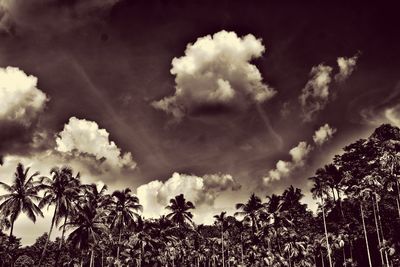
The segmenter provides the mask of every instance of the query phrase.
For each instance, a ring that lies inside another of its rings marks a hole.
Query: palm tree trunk
[[[378,224],[380,229],[381,235],[382,245],[385,240],[384,236],[382,223],[380,213],[379,204],[378,200],[375,195],[376,211],[377,209]],[[389,266],[388,255],[386,249],[384,252],[386,260],[386,265]]]
[[[64,222],[63,226],[62,233],[59,245],[59,249],[61,249],[64,241],[65,233],[67,219],[69,214],[68,209],[65,215]]]
[[[364,217],[363,206],[361,202],[360,203],[360,208],[362,221],[364,233],[366,245],[368,258],[369,263],[369,267],[372,267],[371,257],[369,247],[368,237],[367,233],[366,228]]]
[[[241,263],[243,267],[244,265],[244,258],[243,243],[243,235],[242,232],[240,236],[241,240]]]
[[[94,266],[93,262],[94,264],[93,260],[94,262],[94,250],[92,247],[91,252],[89,267],[93,267]]]
[[[324,201],[322,195],[321,197],[322,206],[323,218],[323,222],[324,226],[325,234],[327,249],[328,256],[329,262],[330,267],[333,267],[332,263],[331,254],[331,250],[329,245],[328,234],[326,222],[324,207]]]
[[[321,256],[321,259],[322,267],[325,267],[324,259],[322,251],[320,252]]]
[[[41,263],[45,255],[46,250],[49,242],[50,238],[55,222],[55,218],[57,214],[58,209],[58,205],[56,205],[53,215],[49,232],[43,249],[42,254],[39,261],[38,266],[41,266]]]
[[[13,234],[14,224],[15,220],[11,220],[10,234],[9,237],[11,238]]]
[[[221,245],[222,261],[222,267],[225,267],[224,252],[224,246],[223,241],[224,243],[223,232],[223,228],[221,231]]]
[[[378,225],[378,221],[376,213],[375,205],[374,201],[373,196],[371,196],[372,200],[373,212],[375,225],[377,236],[379,247],[380,248],[382,244],[380,233],[379,227]],[[383,266],[385,266],[384,260],[383,253],[381,249],[379,249],[380,257],[382,265]]]
[[[119,260],[120,246],[121,238],[122,230],[121,232],[121,228],[120,226],[119,231],[118,243],[117,248],[117,261]]]

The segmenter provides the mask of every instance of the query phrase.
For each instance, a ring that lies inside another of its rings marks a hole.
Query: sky
[[[0,180],[11,184],[16,164],[20,162],[48,177],[51,167],[67,165],[79,172],[85,183],[108,184],[110,191],[130,187],[139,197],[144,209],[143,216],[148,219],[163,214],[169,199],[182,192],[195,204],[194,219],[196,223],[212,223],[214,215],[224,210],[232,215],[236,203],[245,201],[253,191],[261,197],[280,192],[292,184],[305,192],[305,202],[316,207],[308,192],[311,186],[307,178],[325,164],[347,144],[370,135],[374,128],[385,122],[400,126],[400,61],[399,30],[396,9],[389,4],[379,7],[365,3],[359,4],[272,3],[239,1],[197,2],[159,0],[144,2],[124,0],[0,0],[0,153],[2,160]],[[51,208],[34,224],[23,215],[16,222],[15,232],[25,244],[30,244],[50,227]]]

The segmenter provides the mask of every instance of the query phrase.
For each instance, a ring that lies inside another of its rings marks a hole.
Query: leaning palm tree
[[[253,235],[257,230],[258,232],[258,225],[257,221],[258,215],[261,210],[263,207],[262,202],[261,204],[261,199],[253,193],[250,197],[248,201],[245,203],[237,203],[236,205],[236,209],[240,210],[242,210],[237,212],[233,215],[238,216],[244,216],[244,220],[250,220],[252,225],[252,229]]]
[[[50,170],[50,174],[52,174],[52,178],[42,177],[41,180],[41,187],[45,190],[43,198],[39,203],[39,208],[54,206],[54,210],[50,227],[49,234],[48,234],[38,266],[40,265],[45,255],[46,249],[54,226],[59,224],[59,221],[64,217],[65,221],[73,207],[74,203],[78,198],[80,192],[79,187],[80,183],[79,178],[79,174],[74,178],[72,169],[68,167],[57,168],[57,167]],[[61,246],[65,231],[65,222],[64,222],[62,238],[60,240],[60,248]]]
[[[180,194],[174,198],[170,199],[170,205],[166,206],[166,210],[167,209],[171,211],[170,213],[166,215],[166,218],[171,220],[175,223],[180,227],[185,226],[186,222],[191,223],[192,223],[193,214],[188,210],[190,210],[195,208],[194,204],[191,202],[186,200],[183,194]]]
[[[118,232],[117,260],[118,262],[119,257],[121,238],[122,233],[125,227],[132,226],[139,217],[138,211],[142,211],[143,207],[139,204],[139,200],[136,196],[131,194],[131,189],[127,188],[121,191],[118,190],[113,192],[112,196],[111,211],[109,215],[111,222],[111,228],[117,230]]]
[[[0,186],[8,192],[0,197],[0,201],[4,200],[0,205],[0,210],[3,215],[10,218],[11,227],[10,228],[10,238],[13,233],[14,224],[21,212],[26,213],[27,217],[34,222],[36,222],[36,216],[39,215],[43,217],[43,214],[38,206],[33,202],[42,200],[38,195],[41,188],[40,186],[34,179],[39,173],[38,171],[31,175],[28,175],[30,168],[25,168],[20,162],[17,166],[14,176],[14,181],[12,185],[8,185],[0,181]]]

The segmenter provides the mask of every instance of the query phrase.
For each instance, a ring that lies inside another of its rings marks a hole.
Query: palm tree
[[[216,224],[219,225],[219,226],[221,230],[221,245],[222,261],[222,265],[223,267],[225,266],[224,253],[224,233],[227,227],[226,212],[221,212],[220,215],[215,215],[214,217],[216,220]]]
[[[81,267],[83,264],[83,257],[84,253],[91,249],[90,263],[88,267],[93,267],[94,251],[94,247],[99,241],[102,237],[107,236],[108,228],[105,223],[105,215],[104,211],[97,211],[89,202],[82,205],[76,207],[77,212],[72,216],[70,218],[66,225],[67,227],[73,229],[68,238],[68,241],[77,249],[81,251]]]
[[[326,222],[326,218],[324,204],[324,198],[323,196],[327,194],[326,189],[326,184],[322,181],[321,176],[320,176],[318,171],[317,170],[317,175],[313,177],[309,178],[309,179],[314,181],[314,184],[312,189],[311,190],[312,193],[314,198],[319,197],[321,201],[321,207],[323,216],[323,220],[325,235],[327,250],[329,262],[330,267],[333,267],[332,262],[331,251],[329,243],[327,227]]]
[[[57,225],[62,217],[67,219],[69,211],[71,211],[73,204],[77,199],[79,195],[79,174],[74,178],[72,168],[66,167],[59,168],[57,167],[50,170],[50,174],[52,174],[52,178],[42,177],[41,180],[41,186],[45,191],[43,197],[39,203],[39,207],[42,208],[45,206],[49,207],[54,205],[54,210],[50,227],[49,233],[46,240],[41,257],[38,264],[39,267],[45,255],[46,249],[54,226]],[[62,238],[60,240],[60,248],[64,237],[65,227],[65,222],[64,222]]]
[[[117,259],[118,261],[119,259],[120,246],[121,240],[121,236],[123,231],[125,227],[133,225],[135,221],[139,216],[138,211],[142,211],[142,207],[139,203],[137,196],[131,194],[131,189],[127,188],[121,191],[117,190],[113,192],[112,196],[111,209],[112,209],[109,215],[111,222],[111,229],[117,229],[118,233]]]
[[[180,194],[174,198],[170,199],[170,205],[166,206],[166,210],[167,209],[171,211],[170,213],[166,215],[166,218],[170,219],[180,227],[182,227],[187,224],[185,222],[192,223],[193,214],[188,210],[190,210],[195,208],[195,207],[192,202],[186,200],[183,194]]]
[[[261,199],[258,197],[253,193],[250,197],[248,201],[245,203],[237,203],[236,206],[236,210],[242,210],[237,212],[233,215],[238,216],[244,216],[244,220],[250,220],[252,224],[253,235],[257,230],[258,232],[258,227],[257,218],[260,211],[263,207],[262,202],[261,204]]]
[[[28,173],[30,169],[29,167],[25,169],[22,163],[18,163],[14,176],[14,181],[11,186],[4,183],[0,181],[0,185],[8,192],[0,197],[0,201],[4,200],[0,205],[0,210],[2,214],[7,217],[10,216],[10,221],[11,225],[10,230],[10,238],[13,233],[14,224],[21,212],[26,213],[29,219],[36,223],[36,216],[39,215],[43,217],[43,214],[38,206],[33,202],[42,200],[38,195],[41,188],[34,179],[40,172],[36,172],[29,176]]]

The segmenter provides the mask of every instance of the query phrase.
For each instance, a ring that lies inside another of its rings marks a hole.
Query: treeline
[[[300,266],[334,267],[343,266],[382,266],[389,267],[400,266],[399,248],[400,244],[400,193],[399,189],[400,161],[400,128],[382,124],[368,139],[362,139],[345,147],[343,153],[334,157],[333,162],[317,170],[314,176],[309,178],[313,182],[312,195],[320,201],[318,211],[315,215],[300,201],[303,196],[301,191],[291,186],[280,195],[267,195],[265,203],[253,193],[245,203],[237,203],[235,216],[227,216],[225,212],[214,216],[215,225],[195,225],[191,211],[196,207],[182,195],[172,198],[167,208],[168,214],[157,219],[143,219],[140,214],[142,207],[138,198],[128,189],[107,193],[107,186],[99,188],[95,185],[82,184],[80,178],[68,167],[51,169],[51,178],[40,177],[21,164],[17,166],[13,184],[0,183],[6,193],[0,197],[0,266],[213,266],[287,266],[291,267]],[[20,238],[14,235],[13,227],[20,214],[24,212],[34,223],[37,216],[43,216],[42,209],[50,206],[54,208],[49,232],[39,237],[32,246],[21,247]],[[61,230],[62,235],[52,242],[48,239],[56,227]]]

